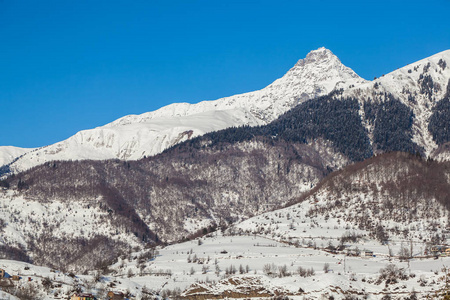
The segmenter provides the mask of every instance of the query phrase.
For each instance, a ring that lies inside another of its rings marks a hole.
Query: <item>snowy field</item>
[[[41,295],[41,299],[63,299],[78,289],[101,296],[110,290],[121,291],[130,295],[132,299],[171,297],[176,298],[182,296],[191,299],[204,294],[204,299],[225,296],[239,298],[257,297],[268,298],[278,295],[285,295],[293,299],[317,299],[332,296],[336,299],[342,299],[350,295],[360,298],[379,299],[386,295],[399,299],[408,297],[415,291],[419,299],[434,294],[445,286],[443,268],[450,265],[450,258],[445,257],[424,259],[412,259],[408,262],[401,262],[397,259],[382,255],[374,257],[353,257],[342,254],[334,254],[318,249],[297,247],[258,236],[225,236],[217,234],[200,240],[195,240],[160,248],[155,258],[139,262],[140,251],[120,260],[109,268],[108,274],[92,274],[72,276],[61,272],[20,262],[0,260],[0,267],[6,270],[9,275],[19,275],[23,278],[15,283],[14,289],[25,288],[31,285]],[[380,270],[393,263],[404,276],[386,283],[386,279],[380,280]],[[52,284],[45,286],[45,278],[49,278]],[[8,299],[6,295],[0,299]]]

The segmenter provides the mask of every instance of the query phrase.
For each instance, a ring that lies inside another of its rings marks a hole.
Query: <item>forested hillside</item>
[[[54,259],[75,250],[80,241],[88,248],[96,249],[88,258],[80,256],[78,262],[84,268],[93,267],[92,261],[98,255],[98,265],[105,256],[97,242],[98,238],[107,237],[110,244],[121,243],[132,245],[183,240],[192,236],[206,233],[214,229],[281,206],[309,190],[332,170],[341,167],[349,161],[343,156],[333,151],[328,142],[319,140],[309,145],[276,140],[268,142],[264,139],[255,138],[250,141],[197,150],[182,151],[175,149],[155,157],[126,162],[115,160],[105,161],[53,162],[42,165],[3,181],[2,185],[9,188],[1,196],[4,208],[0,213],[0,217],[8,220],[4,233],[15,232],[14,236],[7,237],[14,246],[29,249],[28,253],[34,260],[47,265],[58,264],[64,265],[77,263],[77,256],[70,261],[66,259]],[[62,229],[75,212],[78,217],[69,225],[73,228],[68,232],[64,231],[64,244],[60,238]],[[22,212],[27,205],[39,207],[42,215],[30,215]],[[33,227],[29,228],[22,225],[31,222],[26,220],[32,220]],[[124,248],[114,246],[110,248],[119,250]],[[24,199],[16,202],[17,196]],[[96,235],[101,229],[101,237]]]
[[[183,240],[285,205],[294,201],[312,188],[331,172],[356,161],[362,161],[372,156],[374,152],[402,151],[421,154],[421,149],[412,141],[411,128],[414,115],[409,108],[389,94],[381,95],[372,102],[361,105],[357,99],[345,97],[337,92],[330,95],[306,101],[266,126],[230,128],[198,137],[175,146],[156,156],[134,161],[54,161],[33,168],[1,182],[4,189],[4,215],[8,214],[13,209],[6,199],[22,196],[27,205],[41,205],[46,212],[54,202],[63,205],[76,205],[85,211],[82,216],[90,215],[92,227],[103,225],[104,229],[100,235],[82,229],[65,237],[64,242],[54,232],[62,222],[61,217],[52,216],[49,220],[34,219],[33,229],[28,231],[20,227],[27,215],[17,215],[17,224],[10,222],[15,232],[19,232],[21,238],[14,238],[9,244],[19,249],[27,249],[31,258],[48,265],[66,266],[79,264],[84,267],[103,264],[106,258],[112,259],[132,245],[140,245]],[[87,257],[77,248],[80,242],[100,255]],[[102,240],[116,250],[105,256],[98,240]],[[70,225],[83,228],[84,221]],[[81,253],[70,260],[68,253]],[[72,211],[63,209],[61,214],[70,215]],[[365,128],[368,123],[372,128],[371,132]]]
[[[414,114],[411,109],[393,96],[386,93],[380,94],[369,101],[362,102],[362,108],[358,99],[340,96],[340,92],[334,92],[329,95],[306,101],[281,116],[273,122],[264,126],[230,128],[201,136],[175,146],[172,148],[187,151],[208,147],[216,147],[224,144],[248,141],[256,137],[260,137],[268,141],[281,140],[291,143],[299,143],[306,144],[318,138],[330,141],[335,151],[339,152],[351,161],[361,161],[372,156],[374,152],[381,152],[399,151],[423,154],[423,149],[413,142],[412,129]],[[365,124],[372,128],[372,132],[367,131]],[[442,128],[441,123],[435,127]],[[362,119],[361,111],[365,112]],[[170,149],[165,152],[173,151]]]
[[[311,232],[318,231],[326,232],[326,237],[331,236],[331,245],[343,244],[361,239],[377,240],[379,244],[395,245],[397,241],[413,241],[423,249],[430,251],[431,245],[446,243],[450,226],[449,218],[450,200],[448,196],[450,192],[450,162],[440,162],[424,159],[417,155],[398,152],[392,152],[372,157],[364,161],[353,164],[331,174],[309,192],[294,201],[284,209],[257,216],[242,223],[237,227],[251,234],[262,234],[290,241],[303,241],[305,247],[311,238]]]

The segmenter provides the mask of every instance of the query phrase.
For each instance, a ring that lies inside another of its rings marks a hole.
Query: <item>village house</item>
[[[433,245],[430,250],[431,254],[436,256],[438,255],[445,256],[450,256],[450,247],[449,249],[447,245]]]
[[[12,275],[12,276],[6,273],[7,272],[3,269],[0,269],[0,279],[4,279],[6,278],[10,279],[14,281],[18,281],[20,280],[20,276],[16,275]]]
[[[96,300],[96,299],[92,294],[86,293],[75,293],[71,298],[70,300]]]
[[[369,250],[364,250],[364,256],[367,257],[373,257],[374,253],[373,255],[373,251]]]
[[[437,255],[440,251],[441,253],[441,246],[435,245],[431,247],[431,251],[432,255]]]
[[[107,295],[109,300],[123,300],[125,299],[125,295],[122,293],[121,292],[109,291]]]

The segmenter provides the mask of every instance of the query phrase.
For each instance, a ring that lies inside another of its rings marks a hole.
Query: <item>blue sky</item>
[[[333,51],[343,63],[366,79],[371,79],[415,61],[450,48],[450,24],[448,20],[450,0],[408,1],[236,1],[195,0],[175,1],[52,1],[0,0],[0,118],[2,126],[0,145],[11,145],[23,147],[36,147],[54,143],[67,138],[78,131],[103,125],[127,114],[138,114],[153,110],[173,102],[195,102],[215,99],[262,88],[281,76],[311,50],[324,46]]]

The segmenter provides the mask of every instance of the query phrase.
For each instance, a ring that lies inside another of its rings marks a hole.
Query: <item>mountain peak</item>
[[[303,66],[311,64],[316,65],[340,65],[341,63],[337,56],[332,53],[332,51],[324,47],[320,47],[319,49],[313,50],[308,53],[304,59],[300,59],[295,66],[298,67],[303,67]]]
[[[307,54],[306,59],[307,60],[321,60],[326,59],[332,57],[336,57],[332,52],[332,51],[324,47],[320,47],[320,48],[311,51]]]
[[[328,49],[322,47],[308,53],[304,59],[300,59],[283,77],[277,80],[268,87],[279,90],[288,90],[292,91],[299,103],[318,96],[326,94],[336,89],[343,88],[364,82],[365,80],[357,75],[353,70],[343,65],[339,58]]]

